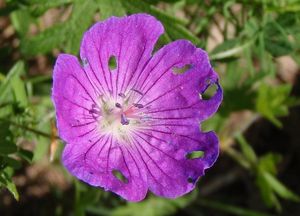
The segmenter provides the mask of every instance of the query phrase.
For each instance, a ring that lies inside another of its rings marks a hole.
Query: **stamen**
[[[123,98],[125,98],[126,97],[124,93],[120,93],[117,95]]]
[[[100,114],[100,111],[93,108],[90,110],[89,109],[89,113],[92,114]]]
[[[138,90],[134,89],[130,89],[133,91],[143,96],[144,94]]]
[[[118,108],[122,108],[121,104],[119,103],[115,103],[115,106]]]
[[[128,125],[129,124],[129,120],[126,118],[125,114],[121,114],[121,124],[124,125]]]
[[[139,108],[143,108],[145,107],[141,104],[133,104],[135,107]]]
[[[92,108],[89,110],[89,114],[99,114],[99,116],[101,112],[100,111],[96,105],[94,104],[92,104]]]

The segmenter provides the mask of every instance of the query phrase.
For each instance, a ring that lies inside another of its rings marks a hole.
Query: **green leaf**
[[[37,17],[42,15],[44,13],[49,9],[55,7],[62,6],[73,2],[75,0],[50,0],[52,1],[46,0],[26,0],[26,3],[29,4],[29,9],[30,13]]]
[[[11,132],[9,128],[9,123],[1,121],[0,122],[0,155],[5,155],[5,156],[9,154],[15,153],[17,151],[17,147],[15,143],[14,143],[12,139],[13,139]]]
[[[215,115],[201,123],[201,130],[206,131],[211,131],[213,130],[217,132],[221,131],[224,128],[226,119],[221,115],[218,113],[215,114]]]
[[[64,4],[73,2],[75,0],[50,0],[52,1],[46,0],[25,0],[27,4],[32,5],[30,6],[35,5],[44,5],[44,7],[48,7],[49,8],[63,5]]]
[[[115,1],[107,0],[96,0],[97,3],[100,10],[101,18],[102,20],[106,19],[111,16],[122,16],[126,14],[126,12],[121,2],[123,0],[113,0]]]
[[[263,175],[266,181],[275,192],[282,198],[298,202],[300,202],[300,197],[294,193],[285,186],[279,181],[271,174],[267,172],[263,172]]]
[[[20,161],[10,157],[4,156],[3,159],[3,164],[6,164],[4,165],[14,168],[12,169],[17,169],[21,168],[22,165]]]
[[[272,55],[276,57],[290,54],[294,51],[292,43],[291,43],[286,34],[284,30],[276,21],[267,23],[264,29],[264,39],[266,50],[270,52]]]
[[[86,31],[91,24],[92,22],[93,17],[97,9],[97,6],[94,0],[84,1],[86,0],[75,0],[74,3],[71,17],[70,18],[67,22],[67,31],[65,32],[67,36],[66,45],[64,46],[64,50],[68,53],[77,54],[79,50],[80,44],[80,42],[83,36],[84,31]]]
[[[266,172],[270,173],[274,175],[277,173],[277,169],[276,165],[281,159],[280,155],[278,154],[268,153],[268,154],[261,157],[258,162],[257,166],[256,183],[260,191],[260,193],[263,199],[265,204],[269,207],[274,207],[279,211],[281,210],[281,206],[279,201],[273,189],[269,183],[265,180],[264,173]]]
[[[165,28],[166,32],[166,33],[172,40],[181,39],[185,38],[185,39],[189,40],[198,46],[202,44],[199,38],[193,34],[193,33],[183,26],[184,25],[186,24],[186,21],[172,16],[158,9],[152,5],[145,2],[141,0],[125,0],[127,1],[122,1],[122,3],[125,9],[130,13],[142,13],[140,12],[148,13],[153,15],[162,22]]]
[[[19,149],[19,152],[18,150],[17,155],[21,157],[23,159],[30,163],[32,161],[33,157],[33,153],[31,151],[23,149]]]
[[[226,213],[229,213],[230,215],[245,216],[269,216],[271,215],[267,214],[240,207],[228,204],[226,204],[222,201],[223,202],[218,202],[205,199],[199,199],[197,203],[202,206],[211,208],[211,209]]]
[[[0,118],[4,118],[10,115],[14,112],[14,108],[12,103],[10,102],[5,102],[1,104],[0,105]]]
[[[268,8],[268,11],[274,11],[280,13],[288,13],[299,12],[300,10],[300,5],[298,0],[291,0],[289,1],[282,1],[284,2],[277,1],[273,1],[273,2],[278,4],[273,4],[272,6]]]
[[[9,190],[17,201],[19,200],[19,194],[17,190],[16,185],[12,182],[7,182],[7,185],[6,186],[8,190]]]
[[[16,6],[14,5],[12,5],[8,3],[7,4],[5,7],[1,7],[0,10],[0,15],[1,17],[5,16],[9,16],[9,14],[13,12],[15,9],[16,11]]]
[[[200,39],[196,36],[190,31],[185,27],[183,25],[172,23],[170,23],[162,21],[166,30],[166,32],[172,40],[185,39],[189,40],[194,44],[201,47],[203,45]]]
[[[38,144],[34,149],[33,158],[33,162],[36,162],[40,160],[47,154],[49,150],[49,146],[50,142],[49,143],[49,138],[47,138],[40,136],[36,136],[35,139]]]
[[[30,38],[23,38],[21,41],[21,50],[23,54],[32,56],[49,52],[55,48],[59,48],[63,47],[66,52],[70,53],[77,54],[80,45],[80,41],[82,37],[83,33],[90,25],[95,12],[97,7],[94,0],[87,1],[79,0],[73,0],[74,1],[72,13],[70,19],[62,23],[55,24],[55,25],[45,30],[37,35]],[[70,1],[56,1],[57,5],[55,3],[55,6],[72,2]]]
[[[297,18],[297,13],[293,13],[287,12],[289,13],[280,14],[276,19],[276,23],[277,21],[280,26],[284,26],[285,30],[286,31],[290,33],[294,33],[293,32],[298,30],[299,31],[298,27]]]
[[[281,160],[282,159],[281,155],[273,153],[269,153],[259,158],[259,164],[258,162],[259,169],[270,173],[275,175],[277,172],[276,164],[278,164]]]
[[[184,25],[187,24],[187,21],[178,18],[170,15],[160,10],[154,6],[142,0],[123,0],[121,1],[125,9],[129,11],[127,12],[134,13],[143,12],[151,14],[160,20],[167,23],[173,23],[180,24]]]
[[[21,40],[21,52],[25,55],[34,56],[34,55],[46,53],[50,51],[55,48],[58,48],[65,41],[67,29],[65,24],[63,23],[59,23],[47,29],[35,36],[30,38],[25,38]]]
[[[261,196],[264,202],[264,204],[268,207],[274,207],[279,211],[281,210],[281,206],[275,194],[270,186],[266,181],[260,171],[257,175],[256,180],[256,185],[258,186],[260,193]]]
[[[248,86],[244,85],[240,87],[236,85],[234,89],[224,88],[224,95],[226,95],[226,97],[224,97],[223,104],[219,112],[221,114],[224,116],[229,116],[232,112],[237,111],[246,110],[254,110],[255,108],[255,96],[256,98],[255,92],[251,91],[251,90]],[[238,101],[238,103],[234,103],[233,101]]]
[[[259,159],[257,172],[256,183],[260,190],[260,192],[264,201],[267,206],[271,207],[275,207],[279,212],[281,209],[281,207],[277,197],[276,194],[280,197],[286,199],[294,201],[300,201],[300,197],[291,191],[286,187],[278,180],[277,180],[275,176],[277,172],[276,164],[278,163],[281,158],[279,154],[274,154],[268,153],[270,154],[265,155]]]
[[[241,42],[238,38],[233,39],[227,40],[222,43],[218,45],[211,51],[211,55],[222,52],[226,51],[235,47],[239,46]]]
[[[24,64],[21,60],[15,64],[15,65],[9,72],[0,86],[0,100],[2,103],[1,105],[0,103],[0,107],[11,108],[10,111],[17,111],[27,106],[28,102],[28,100],[27,96],[24,82],[21,79],[21,74],[24,73]],[[4,116],[5,112],[6,111],[2,110],[0,116]],[[10,102],[13,98],[15,103]],[[10,95],[7,94],[10,92],[14,93]],[[10,113],[6,113],[7,116]],[[7,106],[10,105],[11,107]]]
[[[246,140],[242,134],[238,134],[236,137],[237,140],[240,145],[242,152],[247,159],[250,163],[255,164],[257,162],[257,158],[255,152],[248,142]]]
[[[142,202],[138,203],[127,203],[127,205],[123,206],[121,206],[112,211],[111,216],[140,216],[142,211],[142,216],[161,216],[170,215],[174,214],[177,210],[178,209],[183,208],[189,204],[190,202],[196,198],[196,192],[194,192],[189,195],[172,200],[162,199],[164,198],[154,197],[152,196],[146,200]]]
[[[0,155],[3,154],[1,155],[6,155],[14,153],[17,151],[17,146],[12,142],[4,140],[1,140],[0,143]]]
[[[11,176],[12,172],[11,168],[8,168],[3,171],[5,172],[0,173],[0,186],[1,184],[3,185],[8,189],[17,201],[19,200],[19,194],[17,190],[16,186],[12,181]]]
[[[5,75],[4,77],[3,73],[0,73],[0,81],[1,83],[4,79],[5,81]]]
[[[283,84],[279,86],[268,86],[265,84],[261,84],[258,91],[258,96],[256,102],[256,110],[261,114],[268,119],[278,127],[282,126],[281,122],[275,117],[279,117],[284,116],[288,114],[288,107],[292,105],[290,102],[292,97],[290,95],[291,89],[291,85],[287,84]],[[295,104],[298,101],[294,100]]]
[[[201,158],[204,156],[204,151],[195,151],[188,153],[186,156],[186,158],[190,159],[194,159]]]
[[[28,103],[28,100],[26,91],[25,84],[23,80],[21,80],[20,76],[16,76],[11,80],[11,84],[14,95],[15,102],[22,107],[27,107]]]
[[[241,33],[244,36],[248,38],[252,38],[254,36],[258,33],[260,29],[259,28],[260,26],[258,24],[259,21],[258,20],[256,17],[251,17],[245,22],[244,27]]]
[[[5,101],[7,94],[8,94],[11,87],[11,83],[14,79],[18,79],[15,77],[19,77],[24,70],[24,64],[22,61],[18,61],[8,73],[8,74],[2,83],[1,82],[0,89],[0,100],[1,104],[4,100]]]
[[[254,40],[252,39],[242,44],[240,44],[239,40],[235,39],[234,40],[230,40],[226,41],[215,48],[212,52],[210,56],[210,59],[213,60],[220,60],[228,58],[236,57],[237,55],[241,53],[252,44]]]
[[[11,13],[10,17],[13,25],[15,29],[21,36],[25,36],[28,31],[30,23],[32,20],[32,19],[28,10],[22,9],[18,10],[17,10]]]
[[[265,42],[266,50],[270,52],[274,57],[277,57],[290,54],[292,51],[293,53],[293,48],[290,42],[289,41],[285,39],[280,37],[275,37],[277,38],[269,38],[265,40]]]

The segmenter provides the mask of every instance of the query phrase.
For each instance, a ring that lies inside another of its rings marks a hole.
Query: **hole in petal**
[[[109,59],[108,63],[109,67],[109,68],[111,72],[116,69],[117,65],[116,57],[115,56],[111,56]]]
[[[204,152],[202,151],[192,151],[194,152],[190,152],[186,154],[186,158],[189,159],[193,159],[202,158],[204,156]]]
[[[126,184],[128,183],[128,179],[118,170],[113,170],[112,172],[115,177],[122,182]]]
[[[190,177],[186,180],[190,183],[195,184],[196,180],[195,178]]]
[[[176,67],[176,66],[172,68],[173,73],[176,74],[182,74],[189,70],[190,68],[191,70],[192,65],[188,64],[186,65],[185,65],[182,67]]]
[[[81,61],[81,65],[82,67],[86,67],[88,64],[88,60],[86,58],[82,58]]]
[[[200,93],[200,98],[204,100],[208,100],[214,96],[218,88],[219,87],[215,84],[209,84],[209,85],[201,95]]]

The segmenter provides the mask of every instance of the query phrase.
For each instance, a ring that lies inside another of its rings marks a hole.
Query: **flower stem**
[[[5,122],[7,122],[16,127],[23,129],[23,130],[31,132],[44,137],[51,139],[56,138],[54,139],[59,139],[59,137],[58,136],[54,136],[52,135],[39,130],[37,130],[33,128],[17,123],[12,121],[10,121],[6,119],[1,119],[0,117],[0,121]]]

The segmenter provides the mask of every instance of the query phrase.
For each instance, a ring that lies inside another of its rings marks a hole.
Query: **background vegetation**
[[[123,0],[0,0],[0,188],[0,215],[111,215],[136,216],[191,215],[235,215],[252,216],[275,215],[300,215],[299,201],[300,187],[299,165],[300,143],[299,73],[300,55],[300,0]],[[166,32],[159,40],[159,47],[173,40],[185,38],[208,51],[213,65],[220,76],[224,92],[224,101],[218,113],[201,127],[205,130],[214,130],[218,133],[221,143],[221,155],[216,164],[198,184],[198,188],[190,194],[175,200],[167,200],[150,195],[141,203],[128,203],[117,196],[105,191],[90,187],[73,178],[65,171],[60,162],[61,151],[63,144],[57,136],[53,106],[50,98],[53,64],[57,55],[62,52],[71,53],[77,55],[82,34],[93,23],[111,16],[119,16],[140,12],[148,13],[158,18],[164,24]]]

